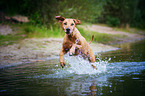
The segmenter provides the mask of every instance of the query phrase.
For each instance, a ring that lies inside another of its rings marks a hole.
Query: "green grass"
[[[28,25],[23,25],[25,26],[21,26],[21,30],[24,31],[24,32],[27,36],[29,38],[51,38],[49,37],[55,38],[59,38],[63,37],[65,33],[63,31],[60,27],[55,26],[51,26],[48,28],[44,26],[40,26]]]
[[[28,39],[29,38],[51,38],[49,37],[56,38],[63,38],[65,33],[62,29],[61,26],[58,26],[54,25],[56,26],[51,26],[48,28],[44,26],[38,26],[30,25],[24,24],[26,25],[20,26],[22,31],[24,31],[24,33],[27,34]],[[83,30],[83,28],[79,28],[77,27],[80,32],[82,35],[83,36],[84,36],[89,43],[90,39],[91,41],[92,35],[95,35],[95,37],[93,41],[93,42],[97,42],[107,44],[112,42],[116,39],[113,37],[118,37],[119,39],[120,35],[116,36],[118,35],[113,35],[102,33],[95,32]]]
[[[12,29],[15,29],[12,31],[17,31],[15,35],[5,35],[7,36],[0,35],[0,46],[3,45],[7,45],[19,42],[19,41],[24,39],[25,38],[63,38],[65,33],[62,29],[60,25],[53,25],[55,26],[50,25],[50,27],[33,25],[29,24],[13,24],[15,25],[9,24],[9,27],[10,25]],[[77,27],[83,37],[85,37],[88,42],[91,40],[93,34],[95,36],[93,42],[103,43],[105,44],[109,44],[115,41],[117,37],[118,38],[124,38],[124,36],[120,35],[113,35],[109,34],[101,33],[90,31],[84,30],[83,28],[79,28]],[[25,35],[25,37],[22,37],[22,35]]]
[[[44,26],[40,26],[29,24],[6,24],[8,25],[13,29],[11,30],[15,31],[15,34],[7,35],[0,35],[0,46],[4,45],[8,45],[16,43],[26,38],[63,38],[65,33],[64,32],[60,26],[51,26],[48,28]],[[25,37],[21,36],[24,35],[25,35]]]
[[[22,24],[14,24],[8,23],[4,23],[4,25],[9,25],[13,32],[12,34],[4,35],[0,35],[0,46],[4,46],[9,45],[20,42],[22,40],[26,38],[25,36],[26,36],[23,31],[19,30],[22,28],[19,26],[22,26]]]
[[[83,28],[78,28],[78,29],[82,35],[84,37],[85,37],[88,42],[91,40],[92,36],[93,35],[94,35],[94,39],[93,42],[96,42],[106,44],[110,44],[116,40],[115,38],[124,38],[124,36],[120,35],[113,35],[104,33],[100,33],[91,31],[84,30]]]
[[[5,45],[10,45],[16,43],[17,43],[21,40],[25,38],[19,35],[0,35],[0,46]]]

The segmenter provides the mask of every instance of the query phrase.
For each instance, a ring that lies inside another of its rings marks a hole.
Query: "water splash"
[[[55,68],[50,71],[54,72],[52,74],[48,73],[47,76],[45,73],[45,75],[43,74],[39,76],[35,76],[34,78],[67,78],[78,75],[87,75],[85,76],[95,75],[95,77],[99,76],[99,74],[107,72],[106,71],[106,67],[109,60],[103,61],[101,59],[97,58],[95,59],[99,59],[99,61],[94,63],[90,63],[86,58],[85,60],[82,56],[78,55],[80,56],[68,56],[68,54],[66,54],[65,59],[66,66],[63,68],[59,68],[61,67],[56,65],[56,68]],[[95,70],[92,66],[92,64],[96,66],[96,68]]]
[[[90,63],[86,58],[86,60],[82,58],[84,57],[80,56],[75,56],[69,57],[71,56],[66,56],[65,58],[67,65],[68,66],[69,66],[67,69],[68,72],[76,74],[98,74],[106,71],[106,66],[107,62],[99,61],[100,62]],[[92,64],[96,66],[96,68],[95,70],[92,66]]]
[[[49,73],[50,69],[48,70],[48,74],[45,74],[34,76],[34,78],[71,78],[84,75],[87,77],[97,78],[99,79],[103,77],[105,77],[106,79],[103,78],[103,80],[107,81],[107,78],[111,77],[119,77],[127,75],[138,74],[143,70],[145,70],[145,62],[121,62],[107,63],[112,59],[110,58],[107,60],[101,60],[99,56],[96,59],[97,62],[93,63],[96,67],[96,69],[93,69],[92,65],[86,58],[86,61],[83,57],[79,56],[70,56],[66,55],[65,58],[66,65],[65,68],[60,68],[60,66],[54,66],[56,67],[51,69],[51,74],[50,71]],[[102,79],[101,80],[102,82]]]
[[[95,58],[99,61],[97,62],[95,62],[97,69],[93,69],[90,62],[88,60],[84,60],[81,56],[65,56],[66,64],[65,68],[60,68],[60,66],[55,66],[55,68],[51,69],[52,74],[48,73],[48,74],[37,75],[31,78],[51,79],[54,83],[51,84],[53,84],[56,86],[61,85],[59,84],[64,83],[67,85],[64,90],[65,90],[66,94],[77,95],[81,96],[82,95],[87,95],[91,92],[90,90],[90,86],[97,86],[97,94],[99,95],[103,95],[103,87],[109,88],[108,89],[110,93],[112,93],[114,88],[114,91],[116,91],[116,86],[118,85],[113,85],[112,82],[109,81],[109,78],[114,78],[114,81],[117,82],[125,82],[125,80],[119,77],[121,77],[130,75],[134,75],[132,77],[133,80],[136,80],[141,79],[137,76],[141,74],[142,70],[145,70],[145,62],[117,62],[109,63],[108,61],[112,60],[111,59],[110,57],[108,60],[101,60],[100,57]],[[60,83],[57,84],[59,85],[55,85],[59,81],[63,81]],[[113,77],[117,77],[117,79],[116,79]],[[50,70],[47,71],[50,72]],[[118,83],[114,83],[116,84]],[[93,85],[94,84],[96,85]]]

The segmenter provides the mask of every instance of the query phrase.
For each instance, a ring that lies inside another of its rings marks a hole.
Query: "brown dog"
[[[65,67],[64,58],[64,54],[65,54],[69,51],[70,56],[72,55],[76,55],[81,54],[87,56],[89,60],[93,63],[95,62],[95,57],[93,52],[89,45],[92,41],[94,37],[93,35],[92,38],[92,39],[88,44],[85,38],[83,37],[75,26],[76,24],[80,24],[81,23],[80,20],[72,19],[65,19],[65,18],[60,16],[56,16],[56,19],[60,22],[61,22],[63,30],[64,30],[65,34],[64,41],[63,39],[62,49],[60,53],[60,63],[63,69],[64,65]],[[93,66],[92,64],[93,68],[95,68],[94,64]]]

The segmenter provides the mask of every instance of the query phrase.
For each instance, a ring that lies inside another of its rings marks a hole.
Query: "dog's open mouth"
[[[69,31],[65,32],[65,33],[69,35],[71,33]]]

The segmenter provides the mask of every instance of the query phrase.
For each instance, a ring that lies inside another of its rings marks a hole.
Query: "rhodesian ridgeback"
[[[64,60],[64,53],[65,55],[68,51],[70,56],[75,55],[81,54],[82,55],[88,58],[90,62],[94,63],[95,61],[95,56],[92,50],[89,45],[93,40],[94,36],[93,34],[91,41],[88,44],[85,38],[83,37],[75,26],[76,25],[81,23],[80,20],[72,19],[65,19],[65,18],[60,16],[56,16],[56,18],[58,21],[59,22],[62,24],[62,27],[65,33],[64,39],[63,40],[62,49],[60,53],[60,64],[62,67],[62,69],[65,65]],[[95,68],[94,64],[93,66],[92,64],[93,68]]]

